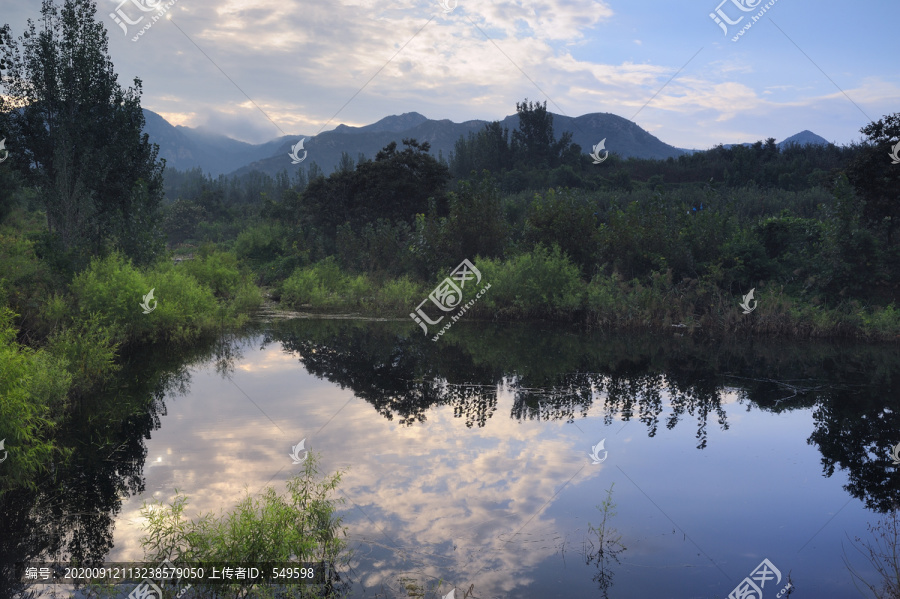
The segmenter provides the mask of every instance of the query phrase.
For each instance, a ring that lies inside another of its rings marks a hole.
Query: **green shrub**
[[[75,277],[71,286],[79,311],[84,315],[98,313],[101,323],[111,331],[113,340],[125,342],[169,340],[177,343],[191,341],[223,324],[224,311],[220,310],[211,290],[183,271],[167,262],[158,264],[146,273],[138,270],[120,254],[114,253],[105,258],[92,260],[89,268]],[[156,308],[153,301],[149,301],[150,313],[144,314],[141,305],[143,299],[153,289]]]
[[[201,222],[208,220],[209,216],[203,207],[190,200],[178,199],[163,208],[163,219],[162,228],[171,243],[178,244],[195,238],[197,229]]]
[[[310,453],[304,463],[304,471],[286,482],[287,496],[281,496],[271,486],[255,497],[248,494],[231,512],[217,517],[210,513],[188,521],[183,514],[189,499],[179,493],[168,507],[160,503],[145,504],[141,512],[147,520],[146,533],[141,540],[147,562],[157,563],[168,557],[173,564],[200,562],[267,562],[300,564],[304,562],[325,562],[334,571],[336,566],[346,561],[345,528],[336,514],[338,506],[343,500],[330,497],[341,481],[342,471],[319,479],[318,457]],[[252,582],[247,585],[194,585],[191,590],[200,596],[245,596]],[[302,597],[332,597],[323,594],[321,585],[294,585],[286,588]],[[270,597],[272,590],[258,585],[254,592]]]
[[[577,310],[581,305],[583,283],[580,278],[579,270],[556,245],[551,250],[539,245],[534,250],[503,261],[479,259],[477,266],[482,273],[484,282],[491,285],[490,290],[476,306],[491,310],[498,314],[522,317],[557,317]]]
[[[426,294],[421,286],[411,281],[407,276],[386,281],[377,292],[377,302],[378,306],[390,311],[411,312],[416,305],[420,302]]]
[[[0,307],[0,399],[0,439],[4,440],[4,450],[7,454],[0,478],[0,495],[13,489],[23,487],[36,489],[41,474],[49,471],[50,464],[57,450],[50,439],[50,432],[56,425],[55,419],[64,411],[72,378],[66,370],[66,361],[43,350],[34,350],[21,346],[15,341],[16,329],[12,324],[15,314],[6,307]]]
[[[64,359],[67,364],[66,370],[72,375],[70,393],[78,397],[83,396],[89,392],[102,387],[121,368],[115,362],[117,346],[112,338],[112,334],[100,321],[99,314],[92,314],[74,326],[54,333],[48,340],[48,349],[53,355]]]
[[[342,273],[333,257],[329,257],[313,266],[298,269],[282,283],[280,291],[281,301],[293,307],[310,307],[314,309],[323,309],[339,307],[358,307],[367,305],[374,296],[373,285],[366,275],[353,276]]]
[[[297,308],[307,305],[320,305],[324,303],[327,293],[318,277],[314,267],[297,268],[281,285],[280,296],[282,303]]]
[[[282,240],[286,238],[287,232],[282,226],[263,223],[250,226],[238,234],[234,247],[237,257],[243,260],[247,260],[258,263],[265,263],[275,260],[283,254],[283,245]]]
[[[23,328],[43,333],[47,332],[40,315],[43,303],[62,283],[59,276],[55,274],[45,260],[41,259],[36,252],[35,243],[17,233],[7,234],[0,232],[0,281],[5,281],[5,300],[10,307],[20,315]]]
[[[883,308],[875,308],[870,311],[861,311],[860,315],[861,327],[866,334],[874,336],[893,338],[900,336],[900,310],[897,309],[893,303]]]
[[[585,272],[590,273],[598,251],[596,208],[593,202],[581,194],[568,190],[558,192],[552,189],[544,194],[535,194],[527,212],[527,217],[523,229],[523,237],[526,243],[533,245],[540,243],[548,246],[557,245]]]
[[[694,319],[693,309],[682,301],[683,297],[678,288],[673,284],[671,270],[664,273],[652,272],[645,282],[635,279],[627,282],[616,272],[612,276],[596,275],[587,287],[585,303],[589,322],[601,327],[638,328],[666,328],[673,324],[692,324]],[[684,287],[690,287],[692,283],[686,283]]]
[[[245,292],[249,290],[250,280],[250,272],[242,273],[238,265],[238,260],[234,253],[205,249],[194,260],[186,260],[179,264],[179,268],[213,291],[217,298],[233,299],[243,287]]]
[[[260,288],[250,280],[244,279],[236,290],[229,306],[232,314],[237,315],[246,314],[258,308],[263,302],[263,294]]]
[[[344,300],[352,305],[360,307],[370,306],[375,294],[372,283],[367,275],[356,275],[358,276],[348,277],[342,282],[342,293]]]

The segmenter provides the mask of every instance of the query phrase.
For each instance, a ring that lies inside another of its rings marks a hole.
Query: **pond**
[[[705,343],[673,332],[672,337],[588,334],[549,324],[501,324],[462,321],[435,343],[413,323],[329,318],[263,322],[187,356],[159,350],[134,358],[114,396],[85,407],[75,466],[26,502],[7,503],[0,559],[38,559],[55,551],[113,561],[142,561],[140,505],[146,500],[170,501],[177,490],[190,498],[187,514],[226,510],[270,484],[279,489],[301,469],[290,456],[296,444],[319,455],[324,472],[346,469],[339,491],[352,557],[344,576],[353,597],[406,597],[416,587],[425,597],[464,596],[487,598],[618,597],[725,598],[750,577],[768,599],[783,595],[790,580],[792,597],[858,597],[844,558],[872,583],[879,581],[873,567],[852,546],[900,497],[900,478],[890,452],[900,441],[900,354],[891,346],[812,343],[795,344],[750,338]],[[606,543],[604,553],[596,531],[605,516]],[[125,422],[113,431],[102,422]]]

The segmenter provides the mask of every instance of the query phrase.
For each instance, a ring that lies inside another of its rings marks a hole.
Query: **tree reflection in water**
[[[276,324],[267,331],[263,346],[276,341],[296,356],[309,372],[350,390],[371,404],[384,418],[409,426],[425,421],[430,408],[449,404],[466,425],[483,427],[496,414],[500,392],[513,394],[512,419],[569,422],[586,417],[594,402],[602,402],[605,425],[617,419],[642,422],[651,438],[656,435],[663,412],[670,409],[664,424],[670,430],[688,416],[696,420],[697,449],[707,448],[710,418],[722,432],[729,428],[723,402],[727,393],[736,394],[741,405],[775,413],[813,408],[816,428],[808,440],[822,451],[825,476],[832,476],[838,467],[847,470],[850,482],[845,489],[872,509],[883,513],[900,500],[900,479],[890,461],[890,449],[900,441],[900,399],[894,382],[900,379],[900,356],[889,346],[862,344],[794,343],[754,339],[709,344],[687,338],[663,339],[630,335],[596,336],[549,333],[537,326],[466,323],[439,344],[411,333],[406,323],[323,320],[300,320]]]
[[[314,375],[351,390],[383,417],[409,427],[426,421],[430,409],[446,405],[469,427],[483,427],[498,414],[498,398],[507,392],[513,398],[510,419],[573,422],[586,417],[595,403],[601,407],[605,423],[639,421],[651,437],[656,436],[664,411],[667,430],[689,417],[696,421],[697,450],[707,449],[710,418],[721,431],[729,430],[723,403],[727,394],[736,394],[741,405],[775,413],[812,408],[815,427],[807,442],[821,451],[824,476],[845,470],[849,479],[846,490],[872,510],[884,513],[900,501],[900,476],[890,457],[891,448],[900,442],[900,396],[895,392],[900,375],[900,356],[892,347],[751,340],[705,343],[686,337],[674,339],[644,338],[632,335],[594,336],[544,331],[541,326],[460,322],[437,344],[415,333],[419,330],[409,323],[336,320],[297,320],[274,323],[247,333],[262,345],[279,344]],[[108,394],[91,398],[73,410],[56,433],[55,444],[73,450],[69,464],[59,464],[30,490],[11,491],[0,498],[0,598],[13,596],[25,589],[13,581],[12,564],[17,561],[78,561],[85,565],[102,562],[112,545],[113,523],[125,498],[144,491],[145,441],[159,426],[168,401],[189,392],[189,366],[213,362],[219,375],[229,378],[241,356],[238,348],[246,337],[225,336],[209,345],[178,354],[150,349],[129,359]]]
[[[150,349],[125,357],[124,367],[107,392],[86,398],[73,407],[56,433],[56,446],[73,449],[68,463],[52,465],[42,480],[35,481],[36,489],[13,490],[0,497],[0,599],[28,596],[32,591],[15,576],[15,563],[28,561],[77,563],[86,566],[102,564],[113,545],[113,528],[124,499],[145,492],[143,471],[147,453],[145,442],[161,424],[160,418],[166,414],[165,400],[185,395],[189,392],[191,366],[215,361],[221,372],[228,372],[228,365],[240,359],[237,340],[225,338],[177,355],[163,348]]]

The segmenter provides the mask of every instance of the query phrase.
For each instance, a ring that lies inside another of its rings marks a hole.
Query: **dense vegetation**
[[[525,101],[517,105],[521,128],[511,134],[496,122],[458,142],[447,163],[430,157],[428,144],[405,138],[402,152],[392,143],[373,159],[344,157],[339,168],[326,178],[317,165],[273,178],[257,173],[240,178],[206,177],[200,172],[175,173],[162,225],[171,243],[189,247],[211,242],[230,248],[287,307],[408,314],[449,270],[466,258],[474,261],[493,288],[472,310],[483,318],[550,318],[604,327],[663,329],[682,324],[696,334],[720,335],[735,330],[791,336],[855,336],[870,339],[894,339],[900,332],[897,309],[900,257],[896,229],[900,175],[887,154],[900,135],[900,114],[889,115],[862,128],[867,141],[847,147],[806,145],[779,148],[772,139],[746,146],[721,147],[665,161],[610,158],[597,166],[566,134],[556,139],[547,106]],[[759,308],[747,316],[738,307],[741,297],[754,288]]]

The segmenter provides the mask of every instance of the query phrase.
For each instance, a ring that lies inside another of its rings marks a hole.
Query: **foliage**
[[[877,230],[883,230],[888,246],[894,242],[894,233],[900,220],[900,204],[897,200],[897,191],[900,187],[900,172],[888,157],[894,144],[900,143],[900,113],[894,113],[865,126],[860,130],[868,138],[851,162],[847,170],[848,179],[864,202],[861,207],[862,217]]]
[[[550,189],[544,194],[534,194],[533,200],[528,207],[527,217],[524,226],[524,241],[530,245],[542,244],[548,246],[557,245],[586,273],[593,271],[599,248],[597,213],[591,200],[584,194],[577,194],[570,190],[558,190]]]
[[[576,161],[581,151],[581,147],[571,142],[572,136],[571,132],[564,132],[560,139],[556,140],[553,129],[553,117],[546,109],[546,100],[543,104],[529,102],[527,98],[521,103],[517,102],[516,107],[520,127],[512,133],[511,150],[520,163],[524,163],[533,168],[548,169],[556,168],[562,164]]]
[[[337,228],[337,255],[342,266],[375,274],[390,274],[397,275],[412,269],[412,255],[407,251],[412,235],[410,226],[404,221],[391,222],[389,219],[379,219],[373,223],[366,223],[357,234],[348,222]]]
[[[498,120],[488,124],[478,133],[470,132],[468,138],[460,137],[456,142],[450,160],[450,170],[454,177],[461,178],[468,176],[473,171],[478,172],[485,170],[497,174],[513,166],[513,157],[510,151],[508,128],[502,128]]]
[[[148,136],[142,133],[144,118],[140,104],[141,82],[135,77],[133,88],[121,89],[107,50],[106,28],[97,18],[94,0],[66,0],[60,9],[53,0],[43,0],[40,32],[31,20],[22,41],[22,52],[12,38],[0,46],[5,69],[0,72],[0,113],[6,113],[10,144],[15,148],[17,164],[33,185],[40,187],[49,231],[57,237],[65,250],[81,247],[98,252],[111,245],[140,263],[149,263],[160,253],[162,240],[156,232],[157,209],[162,197],[162,163],[157,161],[158,148],[148,143]]]
[[[618,273],[614,273],[610,276],[596,275],[587,287],[585,303],[589,322],[601,328],[642,328],[654,326],[667,327],[673,324],[691,324],[693,317],[691,310],[682,299],[680,291],[673,285],[671,271],[664,273],[654,272],[645,279],[634,279],[626,283]]]
[[[574,184],[580,180],[571,168],[580,162],[581,147],[571,142],[572,132],[565,132],[557,141],[553,128],[553,116],[546,110],[546,103],[529,102],[527,98],[522,102],[516,104],[518,127],[513,133],[510,141],[508,128],[502,128],[498,121],[490,122],[478,133],[470,133],[467,138],[461,136],[456,142],[450,158],[450,172],[457,178],[468,177],[472,172],[479,173],[485,170],[498,176],[507,171],[523,172],[517,169],[534,170],[556,169],[554,185]],[[504,186],[507,190],[515,192],[525,188],[520,175],[510,175]]]
[[[40,316],[43,302],[51,295],[53,290],[63,287],[62,277],[55,273],[48,262],[39,256],[35,242],[26,238],[21,231],[17,231],[17,225],[27,227],[28,224],[18,221],[0,229],[0,303],[4,302],[19,314],[23,328],[40,336],[49,332],[42,324]]]
[[[281,301],[293,307],[310,307],[316,309],[322,309],[336,307],[360,307],[373,296],[374,292],[372,284],[366,275],[355,276],[342,274],[334,258],[330,257],[312,266],[295,270],[293,274],[281,284]]]
[[[253,264],[261,264],[270,262],[280,257],[284,252],[283,246],[287,231],[277,224],[261,223],[249,226],[237,236],[234,249],[237,257]]]
[[[403,277],[386,281],[377,291],[376,300],[378,307],[388,311],[395,311],[399,313],[404,313],[420,302],[425,293],[424,289],[418,284],[411,280],[404,275]]]
[[[16,330],[13,324],[14,313],[5,306],[0,306],[0,399],[0,439],[4,440],[6,456],[0,480],[0,495],[19,487],[36,488],[40,476],[49,472],[51,461],[61,456],[52,439],[51,433],[67,403],[67,394],[73,378],[67,371],[66,360],[45,350],[35,350],[19,345],[15,340]]]
[[[179,199],[164,208],[162,228],[171,243],[177,244],[196,239],[197,230],[201,222],[207,218],[206,210],[198,204],[190,200]]]
[[[559,317],[571,313],[580,307],[582,300],[581,282],[578,267],[574,265],[558,246],[548,248],[538,245],[530,252],[521,254],[503,261],[479,258],[476,263],[485,281],[491,284],[490,292],[485,294],[476,307],[488,310],[497,315],[523,317]]]
[[[179,492],[169,506],[160,503],[144,504],[141,513],[147,519],[146,534],[140,539],[145,552],[145,561],[156,563],[168,558],[175,564],[203,562],[258,563],[271,562],[284,563],[325,562],[333,569],[344,562],[346,549],[345,530],[337,513],[338,506],[344,500],[330,498],[341,482],[342,471],[320,478],[318,467],[319,457],[310,452],[304,463],[303,472],[286,481],[287,494],[280,496],[273,487],[267,487],[257,498],[248,494],[232,511],[217,517],[209,513],[187,521],[184,513],[189,499]],[[245,596],[251,588],[237,584],[232,586],[195,585],[192,589],[202,597],[224,592]],[[287,587],[298,592],[308,585]],[[257,588],[254,593],[265,593],[269,589]],[[300,596],[326,596],[311,593]]]
[[[403,139],[404,150],[398,152],[396,142],[392,142],[378,152],[374,161],[364,161],[357,165],[355,171],[339,170],[331,174],[327,179],[323,177],[311,180],[304,193],[304,208],[307,221],[323,231],[332,240],[338,226],[348,222],[356,230],[380,217],[396,221],[411,222],[416,214],[425,211],[429,198],[440,194],[450,177],[447,167],[429,155],[430,145],[426,142],[420,144],[414,139]]]
[[[71,375],[70,398],[82,398],[90,392],[100,390],[121,367],[115,363],[117,344],[113,341],[112,334],[101,322],[98,314],[90,314],[83,320],[77,322],[70,327],[55,332],[48,340],[48,351],[54,355],[65,360],[67,370]]]
[[[184,271],[206,287],[210,288],[218,298],[232,298],[236,293],[240,284],[244,278],[238,265],[238,259],[233,253],[216,250],[212,245],[204,246],[193,260],[185,260],[178,266]]]
[[[508,228],[505,223],[499,190],[486,170],[478,181],[461,181],[457,191],[448,193],[449,208],[447,217],[440,217],[433,203],[427,215],[418,215],[415,224],[416,228],[412,250],[418,262],[420,272],[429,274],[446,267],[456,265],[463,259],[477,255],[494,258],[502,256],[507,244]]]
[[[166,340],[176,343],[189,342],[227,322],[233,325],[233,320],[227,317],[225,307],[217,303],[213,291],[182,270],[166,262],[158,263],[151,269],[140,271],[120,253],[113,253],[105,258],[92,260],[88,269],[76,276],[71,285],[71,291],[81,315],[98,314],[101,323],[110,330],[116,342],[157,341]],[[150,290],[154,290],[155,308],[147,315],[139,305]]]

